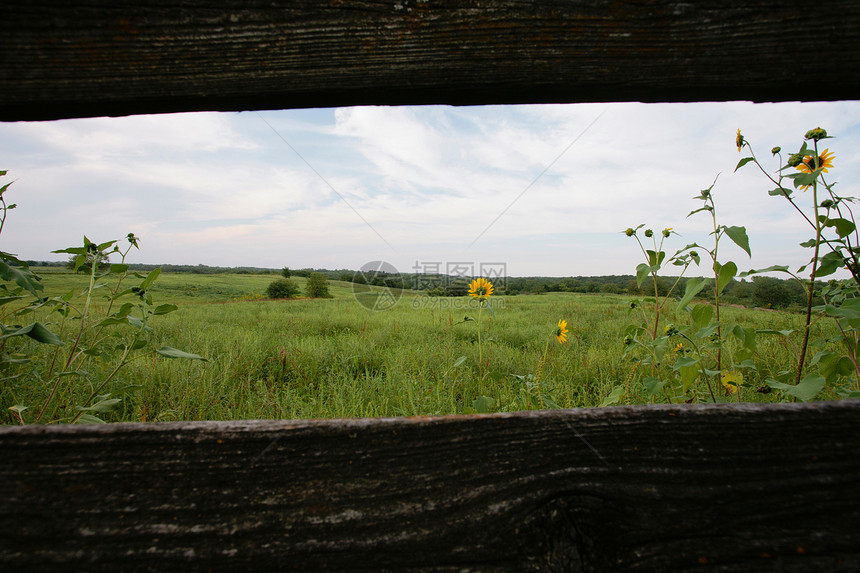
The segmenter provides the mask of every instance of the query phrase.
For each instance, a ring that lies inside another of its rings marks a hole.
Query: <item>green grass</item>
[[[351,283],[329,281],[332,299],[259,300],[276,275],[211,275],[167,274],[160,276],[151,292],[156,304],[176,303],[180,310],[153,320],[152,346],[167,345],[207,357],[207,362],[174,360],[150,355],[126,366],[106,389],[123,400],[116,410],[103,416],[107,421],[204,420],[363,417],[473,413],[478,396],[491,397],[494,411],[512,411],[546,407],[528,376],[535,373],[549,339],[550,343],[539,391],[560,408],[598,406],[616,386],[629,380],[629,391],[623,403],[650,403],[641,382],[646,367],[636,368],[633,358],[622,358],[624,328],[634,319],[629,314],[629,296],[558,293],[536,296],[494,297],[495,315],[482,311],[483,352],[479,352],[476,322],[463,322],[464,316],[478,317],[468,299],[436,299],[434,305],[410,291],[389,311],[371,311],[354,301]],[[793,360],[790,350],[775,336],[760,339],[756,376],[742,394],[744,400],[768,401],[775,398],[754,390]],[[36,411],[49,393],[49,384],[25,369],[20,377],[5,380],[0,391],[5,423],[16,422],[6,408],[21,403]],[[801,326],[800,315],[724,308],[724,321],[762,328],[782,329]],[[113,363],[92,356],[83,366],[77,393],[71,390],[55,399],[59,417],[107,374]],[[65,272],[42,272],[47,293],[54,295],[85,288],[86,277]],[[568,344],[558,345],[553,336],[558,319],[567,319],[570,330]],[[16,338],[22,353],[35,355],[55,349]],[[36,316],[57,331],[58,314]],[[668,310],[664,320],[681,324],[687,319]],[[700,400],[710,399],[703,385],[699,390]],[[294,280],[303,288],[304,278]]]

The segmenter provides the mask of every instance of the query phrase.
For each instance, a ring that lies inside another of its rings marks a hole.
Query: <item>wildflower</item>
[[[647,238],[651,238],[653,235],[653,231],[650,229],[646,229],[646,230],[644,233],[644,234]]]
[[[740,152],[745,142],[745,141],[740,129],[737,130],[736,141],[736,145],[738,149],[739,153]]]
[[[684,343],[678,342],[674,348],[674,352],[682,354],[684,353],[684,348],[683,344]]]
[[[821,139],[827,138],[827,132],[823,128],[817,127],[816,129],[810,130],[805,134],[804,138],[807,140],[813,140],[818,141]]]
[[[635,230],[632,228],[627,228],[625,232],[626,236],[628,236],[629,237],[634,235],[635,234]]]
[[[491,282],[483,278],[477,278],[472,281],[469,286],[468,295],[482,301],[490,297],[493,293],[493,286]]]
[[[566,341],[568,329],[567,328],[567,322],[564,320],[559,320],[555,333],[556,338],[558,339],[559,343],[565,343]]]
[[[829,152],[829,148],[823,151],[818,157],[817,166],[823,172],[828,172],[828,168],[833,167],[833,162],[834,154]],[[803,158],[803,162],[794,167],[799,170],[808,173],[812,173],[816,168],[815,157],[808,155]]]
[[[834,154],[829,152],[829,149],[825,149],[816,159],[813,155],[808,155],[803,158],[802,162],[796,165],[795,168],[800,171],[808,173],[813,173],[816,169],[816,164],[819,170],[824,173],[828,172],[828,168],[833,167],[833,162]],[[810,185],[804,185],[800,187],[802,190],[806,190]]]
[[[667,229],[663,229],[662,234],[664,238],[668,238],[670,235],[673,228],[665,228]]]

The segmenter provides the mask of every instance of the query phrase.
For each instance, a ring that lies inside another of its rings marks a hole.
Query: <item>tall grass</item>
[[[120,408],[105,417],[110,421],[219,420],[269,418],[316,418],[433,415],[474,412],[478,396],[491,397],[495,412],[537,408],[543,404],[529,384],[559,318],[565,318],[570,328],[567,345],[551,344],[541,379],[541,390],[560,408],[598,406],[614,387],[629,378],[629,403],[646,402],[632,359],[622,359],[624,327],[630,322],[627,296],[564,293],[496,298],[495,317],[482,321],[484,352],[479,352],[475,322],[462,322],[469,311],[465,299],[437,299],[435,304],[413,304],[416,294],[407,292],[396,306],[386,311],[369,311],[352,298],[351,283],[329,282],[334,299],[259,300],[273,275],[204,275],[164,274],[152,290],[158,303],[175,302],[181,309],[153,323],[155,343],[178,347],[208,358],[207,362],[176,361],[154,356],[128,365],[109,389],[123,396]],[[726,308],[724,320],[758,328],[783,329],[802,325],[799,315]],[[779,336],[762,339],[757,360],[761,380],[774,375],[794,358]],[[4,408],[18,402],[36,403],[47,389],[7,380],[1,392]],[[53,295],[83,286],[83,278],[67,273],[44,273],[46,287]],[[744,399],[770,400],[772,396],[749,391]],[[669,311],[665,320],[680,323],[686,319]],[[86,366],[93,371],[103,366],[94,358]],[[27,352],[45,352],[45,348],[32,343]]]

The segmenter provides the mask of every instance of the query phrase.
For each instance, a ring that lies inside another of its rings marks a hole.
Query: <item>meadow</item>
[[[481,344],[475,320],[479,313],[477,301],[468,297],[436,298],[405,290],[396,305],[386,310],[371,310],[355,301],[352,282],[328,281],[332,299],[265,300],[263,295],[274,274],[162,274],[149,289],[156,304],[174,303],[178,311],[152,318],[151,346],[166,345],[203,356],[207,361],[171,359],[149,353],[123,367],[103,390],[116,404],[98,413],[106,421],[147,421],[362,417],[461,414],[549,408],[595,407],[605,403],[632,404],[669,401],[669,394],[646,392],[641,381],[649,372],[631,356],[624,357],[624,330],[631,321],[631,296],[569,293],[490,297],[494,311],[480,310]],[[769,335],[758,342],[755,373],[741,385],[740,399],[747,401],[774,401],[763,382],[795,360],[783,337]],[[16,404],[39,405],[50,393],[50,384],[27,373],[4,381],[2,397],[5,424],[19,422],[6,408]],[[87,356],[78,367],[81,391],[73,386],[53,399],[57,420],[112,369],[111,356]],[[724,308],[724,322],[762,329],[776,330],[802,326],[801,315],[770,311]],[[54,269],[37,269],[50,296],[85,288],[88,276]],[[62,352],[61,348],[39,344],[18,336],[22,354]],[[560,345],[554,336],[559,319],[568,321],[567,342]],[[680,324],[690,319],[667,306],[663,320]],[[52,330],[60,329],[57,312],[36,317]],[[690,391],[695,401],[714,401],[703,385]],[[735,401],[740,395],[717,392],[716,401]],[[104,312],[106,303],[96,303],[97,312]],[[611,393],[623,384],[624,394]],[[305,279],[293,277],[302,288]],[[113,336],[126,336],[120,328]]]

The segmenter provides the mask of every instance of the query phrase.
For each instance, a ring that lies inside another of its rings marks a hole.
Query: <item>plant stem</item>
[[[807,351],[811,320],[814,291],[814,286],[819,256],[822,231],[822,224],[819,218],[819,207],[817,197],[817,181],[812,181],[815,228],[816,232],[812,269],[807,290],[808,291],[804,335],[800,353],[795,381],[795,385],[799,384],[801,379]],[[818,150],[816,141],[815,146],[815,163],[813,167],[818,168]]]

